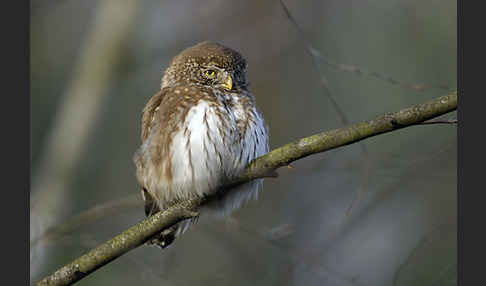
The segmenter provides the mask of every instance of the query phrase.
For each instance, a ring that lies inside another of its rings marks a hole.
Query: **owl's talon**
[[[153,245],[158,247],[162,249],[167,248],[175,239],[175,231],[171,228],[165,230],[158,234],[157,234],[146,242],[147,245]]]

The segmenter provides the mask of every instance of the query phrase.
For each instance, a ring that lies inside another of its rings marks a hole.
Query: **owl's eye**
[[[216,71],[211,69],[207,69],[209,70],[205,70],[203,73],[203,75],[207,78],[212,79],[216,77]]]

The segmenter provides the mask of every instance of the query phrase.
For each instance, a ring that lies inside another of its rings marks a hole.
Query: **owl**
[[[220,217],[229,214],[251,198],[256,198],[263,181],[259,179],[234,187],[220,195],[214,196],[223,186],[241,173],[251,160],[268,153],[268,130],[261,113],[257,108],[255,98],[249,89],[246,61],[239,52],[217,43],[205,41],[184,50],[172,59],[161,80],[161,90],[152,97],[143,109],[141,127],[141,145],[135,153],[136,176],[141,188],[142,197],[145,202],[145,214],[149,216],[166,209],[176,202],[187,199],[209,197],[213,198],[199,208],[200,217],[209,216]],[[165,248],[194,222],[184,221],[158,234],[146,243]]]

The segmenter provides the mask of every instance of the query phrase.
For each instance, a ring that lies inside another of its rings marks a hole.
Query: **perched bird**
[[[161,90],[150,99],[143,110],[141,134],[142,144],[134,155],[137,179],[141,187],[142,196],[145,201],[145,212],[148,217],[178,201],[215,194],[225,183],[241,173],[250,161],[269,152],[268,131],[262,115],[256,106],[255,98],[250,91],[247,76],[247,63],[240,53],[217,43],[205,41],[186,49],[172,59],[162,78]],[[226,215],[252,197],[256,197],[263,182],[259,179],[233,188],[200,208],[201,217],[207,214]],[[166,247],[192,223],[185,221],[153,237],[148,243]]]

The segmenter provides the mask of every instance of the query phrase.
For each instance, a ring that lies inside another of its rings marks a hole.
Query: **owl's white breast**
[[[172,179],[170,192],[176,196],[182,198],[187,198],[196,194],[200,196],[209,193],[212,189],[217,187],[219,182],[224,178],[225,173],[231,162],[232,144],[225,144],[225,142],[233,142],[235,132],[230,133],[228,129],[222,128],[225,124],[233,129],[235,125],[235,119],[228,115],[223,117],[226,123],[222,122],[220,117],[215,113],[219,110],[210,107],[206,101],[200,101],[198,104],[190,109],[178,132],[175,133],[170,147],[170,157],[172,169]]]
[[[151,181],[146,182],[150,192],[154,194],[162,209],[175,199],[187,199],[196,196],[202,196],[217,191],[226,179],[239,174],[251,160],[268,152],[268,138],[262,117],[256,109],[251,109],[251,119],[243,135],[239,131],[237,122],[246,116],[242,105],[234,101],[232,113],[227,113],[223,106],[219,107],[201,99],[198,104],[190,108],[173,135],[170,145],[170,155],[162,160],[170,160],[171,172],[172,176],[170,180],[163,176],[158,175],[144,176]],[[213,206],[213,209],[220,209],[227,213],[240,206],[242,202],[255,195],[261,182],[256,181],[240,187],[226,199]],[[146,149],[150,149],[151,135],[145,143]],[[144,168],[148,170],[157,170],[157,168]]]

